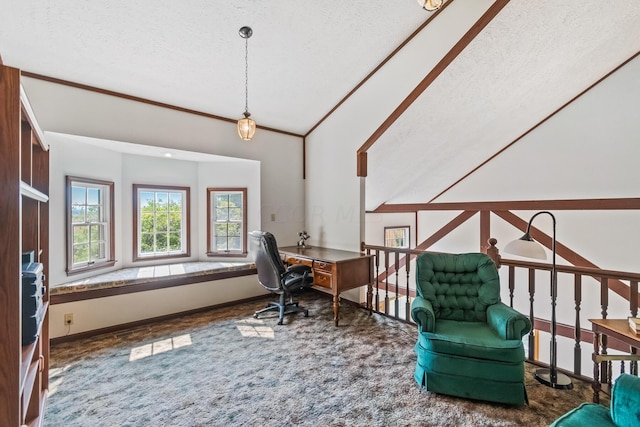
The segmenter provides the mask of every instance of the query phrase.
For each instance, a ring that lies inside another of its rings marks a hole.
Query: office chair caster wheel
[[[304,317],[308,317],[308,310],[304,310]]]
[[[257,319],[258,318],[258,314],[256,313],[254,313],[253,316],[253,318]]]
[[[283,320],[279,320],[277,324],[279,325],[283,325]]]

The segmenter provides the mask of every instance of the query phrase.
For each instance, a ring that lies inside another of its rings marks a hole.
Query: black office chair
[[[249,248],[258,272],[258,279],[261,285],[273,293],[280,295],[279,302],[270,302],[266,308],[254,312],[254,318],[266,311],[279,310],[279,325],[283,324],[283,319],[285,314],[304,312],[305,317],[308,317],[308,310],[299,306],[297,302],[293,302],[293,293],[303,290],[312,286],[313,282],[312,269],[308,266],[299,264],[285,267],[279,253],[275,237],[270,232],[254,231],[249,233]],[[285,302],[288,297],[289,302]]]

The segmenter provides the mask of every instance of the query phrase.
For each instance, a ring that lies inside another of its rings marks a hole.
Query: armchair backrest
[[[279,254],[276,239],[271,233],[262,231],[253,231],[248,234],[249,238],[249,251],[255,263],[260,284],[270,291],[275,291],[282,288],[281,279],[282,275],[285,271],[284,264]]]
[[[417,293],[431,303],[436,318],[464,321],[479,321],[486,322],[486,310],[488,306],[500,302],[500,288],[499,277],[495,264],[486,254],[480,253],[455,254],[435,253],[423,253],[418,256],[416,262],[416,283]]]

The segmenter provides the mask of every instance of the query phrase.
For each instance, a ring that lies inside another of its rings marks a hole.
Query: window
[[[409,232],[410,228],[409,226],[401,226],[397,227],[384,227],[384,244],[386,247],[403,248],[409,248],[410,242]]]
[[[190,256],[190,226],[189,215],[190,195],[188,187],[143,185],[133,184],[133,193],[134,226],[133,257],[134,261],[163,258],[184,257]]]
[[[214,188],[207,188],[208,207],[207,212],[208,223],[207,230],[208,241],[207,254],[211,256],[246,256],[247,252],[246,221],[246,202],[247,188],[218,189]]]
[[[113,266],[115,262],[114,215],[114,182],[66,176],[66,220],[67,236],[66,240],[67,252],[67,275],[95,269]]]

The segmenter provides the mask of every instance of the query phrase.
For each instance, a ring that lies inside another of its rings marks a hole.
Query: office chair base
[[[284,316],[290,314],[302,312],[304,313],[304,317],[308,317],[308,309],[299,306],[298,302],[289,302],[285,304],[282,304],[278,302],[269,302],[266,308],[256,311],[253,316],[254,318],[258,318],[259,314],[269,311],[279,311],[279,316],[278,325],[282,325]]]

